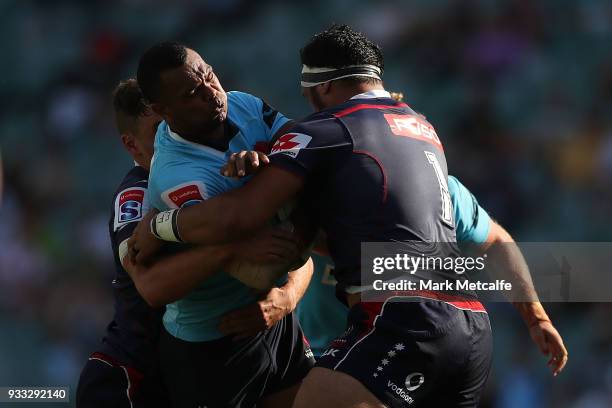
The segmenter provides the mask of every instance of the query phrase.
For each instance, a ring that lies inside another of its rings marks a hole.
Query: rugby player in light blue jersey
[[[196,289],[168,305],[163,319],[164,329],[160,342],[162,374],[174,407],[215,407],[290,406],[301,380],[313,366],[314,360],[295,317],[275,301],[261,307],[281,310],[282,318],[269,327],[246,336],[242,331],[239,340],[225,334],[241,330],[230,327],[220,331],[221,317],[234,310],[256,304],[258,298],[250,288],[226,273],[220,272],[205,278]],[[241,92],[225,92],[212,69],[196,52],[177,43],[163,43],[149,49],[140,60],[137,79],[152,108],[164,119],[158,129],[149,181],[148,204],[159,210],[177,209],[195,204],[242,185],[246,180],[234,180],[221,176],[220,170],[232,152],[256,149],[256,145],[270,142],[275,134],[285,132],[289,121],[257,97]],[[293,297],[292,310],[305,289],[312,272],[311,261],[297,271],[306,275]],[[165,278],[170,284],[183,278],[168,273]],[[282,252],[285,247],[269,248],[273,252]],[[193,286],[193,282],[182,282]]]
[[[316,357],[320,357],[328,348],[332,353],[334,348],[329,348],[330,343],[345,331],[348,308],[337,300],[335,294],[335,286],[337,282],[333,276],[333,261],[327,256],[315,253],[311,255],[315,268],[311,282],[297,309],[300,323],[310,343],[311,348]],[[489,235],[491,219],[488,214],[479,204],[470,191],[453,176],[448,176],[448,182],[449,192],[451,196],[455,218],[457,239],[458,243],[482,244],[486,241]]]

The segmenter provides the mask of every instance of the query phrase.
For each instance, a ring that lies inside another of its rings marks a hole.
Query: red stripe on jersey
[[[391,109],[404,108],[409,106],[404,103],[399,103],[395,105],[385,105],[365,104],[361,104],[355,105],[333,114],[336,118],[342,117],[360,110],[369,109],[375,109],[382,110]]]
[[[138,370],[130,366],[122,364],[122,363],[112,357],[99,352],[95,352],[90,355],[89,360],[94,359],[103,361],[108,364],[114,367],[121,368],[124,372],[127,378],[127,389],[126,394],[131,403],[134,396],[140,388],[144,376],[145,375]]]
[[[371,304],[367,309],[369,312],[379,314],[385,300],[386,300],[392,297],[418,297],[436,300],[452,305],[460,309],[473,311],[474,312],[486,312],[485,308],[480,301],[467,299],[460,296],[425,290],[417,290],[413,291],[391,291],[379,299],[376,298],[371,301],[366,302],[362,302],[362,305]]]

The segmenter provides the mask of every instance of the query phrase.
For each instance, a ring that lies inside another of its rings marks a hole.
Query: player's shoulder
[[[449,191],[459,192],[459,191],[463,186],[456,177],[452,176],[453,175],[448,175],[448,183]]]
[[[286,154],[292,157],[296,157],[298,152],[302,149],[308,148],[312,149],[317,148],[336,147],[350,145],[352,141],[342,124],[328,114],[324,113],[317,113],[300,121],[288,132],[280,136],[274,140],[270,152],[271,156],[278,153]]]
[[[154,149],[154,153],[151,165],[150,183],[166,177],[171,176],[175,173],[179,172],[179,167],[182,169],[194,161],[194,156],[198,155],[199,151],[207,148],[185,140],[171,130],[164,120],[158,127],[155,139]]]
[[[471,201],[475,200],[472,193],[455,177],[449,174],[448,179],[448,187],[451,198],[453,202],[461,202],[464,206],[467,201]]]
[[[171,131],[166,121],[162,121],[158,126],[157,130],[155,135],[154,146],[155,151],[163,151],[169,146],[173,145],[173,140],[171,136]]]
[[[115,193],[115,196],[119,195],[123,190],[128,189],[133,187],[144,188],[146,191],[148,180],[149,172],[144,168],[138,165],[135,165],[128,171],[120,183]]]
[[[254,95],[239,91],[229,91],[227,94],[228,106],[229,114],[243,114],[259,115],[262,109],[263,103],[262,99]]]
[[[406,115],[419,116],[422,120],[426,120],[425,116],[415,111],[406,103],[401,101],[397,101],[390,97],[379,97],[375,98],[353,98],[340,104],[321,111],[321,112],[333,117],[341,121],[348,117],[356,115],[361,115],[368,114],[374,111]]]
[[[148,186],[148,171],[140,166],[134,166],[126,175],[120,184],[113,197],[112,209],[114,222],[113,229],[116,231],[131,222],[137,221],[141,219],[143,214],[143,206]]]
[[[345,135],[345,129],[342,124],[333,114],[326,110],[327,111],[322,111],[316,112],[296,122],[295,126],[291,128],[291,133],[295,133],[307,135],[313,138],[319,137],[334,138]]]

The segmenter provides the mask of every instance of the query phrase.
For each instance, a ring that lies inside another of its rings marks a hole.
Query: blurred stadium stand
[[[2,63],[0,67],[0,143],[5,167],[6,187],[0,218],[0,385],[75,385],[82,366],[103,333],[112,311],[110,284],[113,271],[107,225],[112,192],[132,163],[121,147],[112,120],[110,92],[119,79],[133,76],[140,53],[157,41],[172,39],[182,41],[199,51],[215,69],[226,90],[239,89],[258,95],[296,119],[310,112],[299,91],[299,48],[311,35],[333,22],[349,23],[383,45],[386,59],[386,89],[404,92],[405,100],[434,124],[445,145],[450,171],[472,190],[486,209],[520,241],[610,241],[612,222],[612,60],[612,1],[529,0],[307,1],[184,0],[171,2],[138,0],[90,1],[0,1],[0,5]],[[495,335],[495,361],[483,407],[509,408],[552,407],[595,408],[612,406],[612,333],[610,304],[548,305],[549,312],[565,338],[570,354],[569,365],[560,377],[553,379],[518,317],[508,305],[490,305]]]

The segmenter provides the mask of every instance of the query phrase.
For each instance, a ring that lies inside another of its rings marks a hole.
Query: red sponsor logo
[[[443,149],[442,144],[434,128],[426,121],[416,116],[409,115],[385,114],[384,115],[394,135],[408,137],[428,142],[441,149]]]
[[[271,152],[275,152],[292,149],[300,145],[300,142],[294,139],[298,135],[291,133],[282,136],[278,139],[272,148]]]
[[[289,133],[280,137],[275,143],[271,150],[270,155],[281,152],[289,155],[295,158],[298,154],[300,150],[308,146],[313,137],[302,133]]]
[[[202,201],[204,200],[197,185],[191,184],[180,188],[172,192],[168,195],[169,199],[176,205],[180,207],[184,204],[189,201],[195,200]]]
[[[140,189],[135,189],[133,190],[127,190],[121,193],[120,197],[119,198],[119,204],[120,206],[126,202],[129,201],[137,201],[141,203],[142,203],[144,199],[144,191]]]

